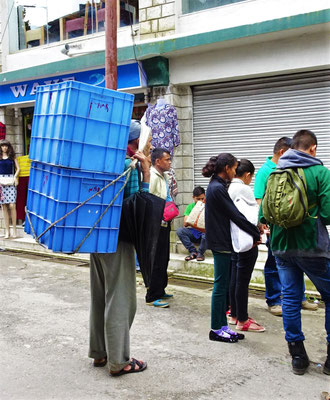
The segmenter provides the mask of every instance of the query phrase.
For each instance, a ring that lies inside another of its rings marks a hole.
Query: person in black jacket
[[[214,261],[214,283],[211,302],[211,330],[209,334],[210,340],[226,342],[236,342],[240,339],[244,339],[244,334],[239,334],[229,329],[226,318],[227,300],[227,294],[229,286],[232,248],[230,229],[230,219],[240,228],[252,236],[256,245],[260,240],[260,233],[257,227],[250,223],[238,210],[231,199],[227,190],[228,184],[235,176],[237,165],[237,161],[235,157],[228,153],[222,153],[217,156],[211,157],[205,166],[202,171],[203,176],[211,178],[207,191],[206,198],[205,216],[206,238],[207,248],[212,250]]]

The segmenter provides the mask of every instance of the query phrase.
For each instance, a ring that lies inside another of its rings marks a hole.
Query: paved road
[[[250,314],[267,327],[267,333],[248,333],[245,340],[236,344],[217,343],[208,341],[210,297],[211,292],[207,286],[198,288],[170,285],[169,289],[175,296],[169,309],[155,309],[144,305],[144,285],[138,285],[138,311],[132,330],[132,356],[148,361],[148,369],[143,373],[113,378],[108,375],[106,368],[94,369],[87,357],[89,300],[89,269],[53,260],[1,253],[0,261],[0,399],[29,399],[33,400],[64,399],[77,400],[98,399],[199,400],[286,399],[290,400],[319,399],[321,391],[330,390],[330,380],[316,364],[325,361],[324,309],[313,312],[303,312],[303,323],[307,339],[306,344],[312,363],[309,372],[302,376],[295,376],[290,372],[289,358],[284,340],[281,319],[270,315],[266,310],[263,298],[250,298]]]

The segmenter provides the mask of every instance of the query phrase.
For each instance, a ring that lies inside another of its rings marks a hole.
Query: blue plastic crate
[[[74,81],[67,81],[61,83],[37,87],[29,155],[32,160],[64,167],[119,174],[123,172],[131,118],[134,100],[134,95],[115,91]]]
[[[27,203],[27,207],[33,227],[37,236],[41,234],[50,224],[56,221],[119,176],[64,168],[36,162],[32,162],[29,183]],[[50,249],[56,252],[70,253],[74,251],[123,185],[125,181],[124,177],[115,183],[53,227],[46,234],[40,238],[40,242],[44,244]],[[84,253],[111,253],[116,251],[117,245],[122,203],[124,190],[118,197],[81,247],[79,252]],[[33,234],[28,220],[26,217],[25,226],[25,233]]]

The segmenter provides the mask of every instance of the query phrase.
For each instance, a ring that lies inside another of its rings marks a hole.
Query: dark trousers
[[[212,251],[214,259],[214,282],[211,300],[211,329],[216,330],[220,329],[222,327],[227,325],[226,311],[227,309],[227,299],[230,277],[230,263],[231,257],[230,253],[220,253]]]
[[[241,322],[248,320],[248,288],[251,277],[258,255],[258,247],[253,247],[252,249],[246,252],[232,254],[232,265],[230,289],[231,316],[237,318]]]
[[[165,293],[165,289],[168,283],[167,269],[169,260],[170,246],[170,232],[171,228],[169,223],[167,227],[161,227],[158,239],[157,246],[156,254],[151,277],[150,286],[147,290],[146,298],[146,302],[152,302],[161,298]]]

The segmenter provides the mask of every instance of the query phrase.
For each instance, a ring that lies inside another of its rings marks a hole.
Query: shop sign
[[[61,82],[69,80],[73,80],[101,87],[105,87],[105,68],[94,70],[79,72],[35,80],[31,80],[22,82],[17,82],[9,84],[0,85],[0,105],[4,105],[34,101],[37,87],[41,85],[47,85]],[[118,89],[129,89],[138,88],[146,86],[145,72],[142,70],[142,66],[137,63],[130,63],[132,64],[121,65],[117,67],[117,85]]]

